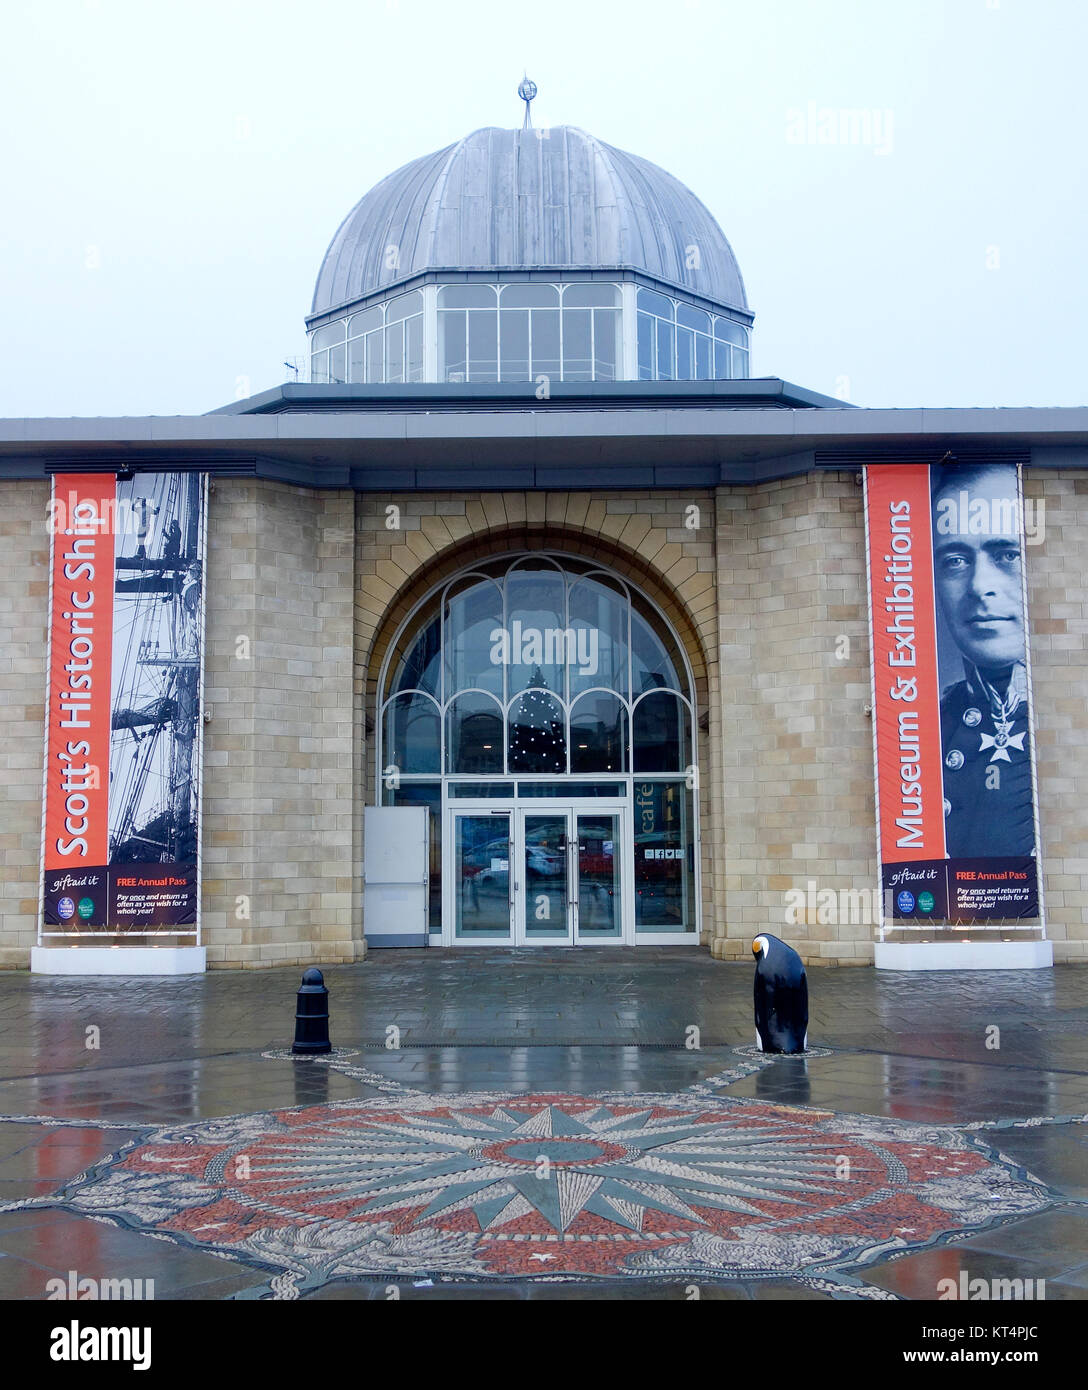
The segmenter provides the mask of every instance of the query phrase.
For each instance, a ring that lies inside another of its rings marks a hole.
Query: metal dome
[[[560,126],[548,130],[484,128],[443,149],[404,165],[369,191],[345,218],[327,251],[317,279],[311,314],[318,317],[425,271],[630,269],[691,291],[717,304],[747,311],[743,281],[734,255],[716,220],[690,190],[659,166],[603,143],[576,127]]]

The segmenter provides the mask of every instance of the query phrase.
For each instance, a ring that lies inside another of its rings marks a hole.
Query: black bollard
[[[332,1050],[329,1034],[328,990],[324,983],[321,971],[311,967],[304,973],[297,997],[295,1037],[292,1049],[292,1054],[310,1054],[327,1053]]]

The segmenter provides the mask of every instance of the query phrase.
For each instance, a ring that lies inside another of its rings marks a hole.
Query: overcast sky
[[[515,92],[524,68],[539,86],[535,125],[572,124],[669,169],[706,203],[734,247],[755,315],[752,375],[775,376],[867,406],[1085,405],[1087,4],[1080,0],[600,0],[307,0],[298,4],[151,0],[5,1],[0,49],[0,111],[4,135],[0,219],[0,416],[198,414],[288,378],[283,359],[301,354],[314,280],[327,244],[349,208],[387,172],[485,125],[520,126],[523,108]]]

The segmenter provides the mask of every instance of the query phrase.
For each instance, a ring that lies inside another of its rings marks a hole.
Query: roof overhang
[[[711,383],[618,383],[602,391],[553,387],[550,400],[526,399],[526,386],[481,388],[466,396],[466,387],[285,387],[203,416],[0,419],[0,478],[33,478],[64,470],[191,469],[227,476],[249,476],[314,488],[457,490],[688,487],[748,484],[823,469],[847,469],[869,464],[996,458],[1047,468],[1088,468],[1088,408],[860,409],[772,380]]]

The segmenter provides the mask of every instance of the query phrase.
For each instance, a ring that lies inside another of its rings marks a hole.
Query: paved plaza
[[[802,1299],[936,1299],[942,1279],[1044,1280],[1047,1300],[1088,1297],[1088,966],[1033,972],[897,974],[864,969],[811,969],[809,1052],[804,1058],[765,1057],[754,1048],[751,965],[719,963],[700,950],[644,949],[373,951],[365,964],[327,969],[334,1052],[324,1059],[290,1058],[297,971],[216,972],[186,979],[0,977],[0,1297],[42,1300],[54,1279],[153,1279],[156,1299],[255,1299],[434,1298],[651,1298]]]

